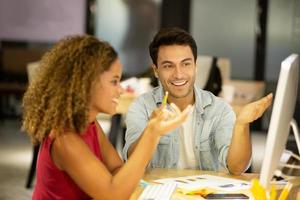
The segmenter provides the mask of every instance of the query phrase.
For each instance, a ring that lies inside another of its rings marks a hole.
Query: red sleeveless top
[[[91,199],[85,192],[80,189],[67,173],[58,169],[52,160],[50,154],[52,142],[51,138],[47,137],[42,143],[40,147],[37,163],[37,179],[32,199],[35,200],[60,200]],[[79,135],[89,147],[92,152],[103,162],[97,133],[96,126],[93,122],[87,128],[84,134]]]

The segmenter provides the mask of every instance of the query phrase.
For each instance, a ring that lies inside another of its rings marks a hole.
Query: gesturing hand
[[[165,134],[181,125],[186,119],[191,107],[190,105],[185,108],[182,112],[179,109],[175,104],[171,103],[170,105],[172,109],[172,110],[167,109],[166,106],[164,106],[160,107],[153,111],[150,120],[148,124],[149,127],[152,131],[160,136]]]
[[[248,104],[243,107],[240,111],[237,116],[236,123],[243,125],[248,124],[254,121],[260,117],[261,117],[264,112],[270,105],[272,101],[273,96],[271,92],[270,94],[264,97],[259,100]]]

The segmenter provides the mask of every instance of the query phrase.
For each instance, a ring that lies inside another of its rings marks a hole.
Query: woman
[[[160,137],[181,124],[186,118],[189,108],[181,113],[176,107],[172,113],[163,107],[157,110],[158,115],[153,116],[144,132],[143,136],[140,140],[135,151],[125,165],[116,151],[105,136],[101,127],[95,120],[96,116],[99,112],[114,114],[118,103],[118,99],[122,91],[120,83],[122,68],[116,52],[110,45],[91,36],[74,36],[63,39],[42,57],[40,68],[36,78],[26,92],[23,101],[24,114],[23,127],[31,137],[33,143],[41,143],[37,165],[37,180],[32,199],[128,199],[140,180],[150,159],[156,148]]]

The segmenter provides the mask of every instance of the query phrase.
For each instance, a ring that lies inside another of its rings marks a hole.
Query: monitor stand
[[[300,155],[299,157],[300,151],[300,140],[299,129],[297,125],[297,123],[295,119],[292,119],[290,123],[292,130],[292,131],[294,135],[298,150],[298,155],[290,151],[288,151],[288,154],[290,154],[288,160],[286,160],[286,164],[297,166],[299,166],[300,164]],[[283,167],[281,170],[282,172],[283,173],[290,176],[299,176],[300,174],[300,170],[298,167],[296,168]]]
[[[292,131],[293,131],[297,146],[298,150],[298,154],[300,154],[300,142],[299,129],[297,125],[297,123],[295,119],[292,119],[290,123],[291,127],[292,127]]]

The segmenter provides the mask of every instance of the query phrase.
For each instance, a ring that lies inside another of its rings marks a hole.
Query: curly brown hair
[[[71,130],[80,133],[85,129],[88,123],[88,109],[90,100],[91,86],[98,76],[103,72],[109,69],[110,65],[117,59],[117,53],[109,43],[99,40],[93,36],[85,35],[83,36],[70,36],[65,38],[60,41],[42,57],[38,71],[35,78],[28,88],[23,98],[23,122],[22,129],[26,131],[30,136],[34,144],[41,142],[53,129],[60,135],[64,130]]]

